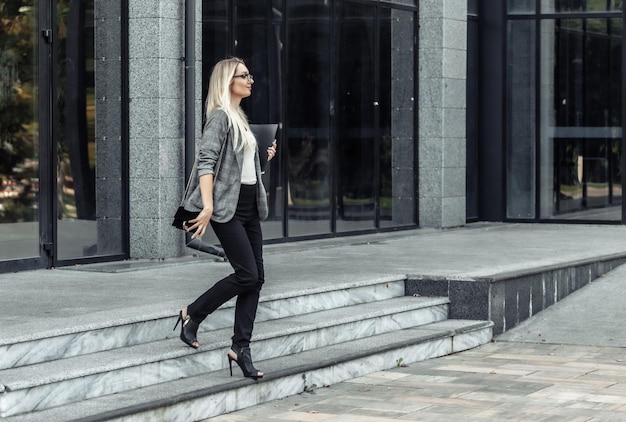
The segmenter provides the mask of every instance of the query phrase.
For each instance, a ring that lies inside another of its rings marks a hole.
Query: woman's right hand
[[[213,206],[211,205],[206,207],[199,213],[198,217],[189,221],[192,225],[187,228],[187,232],[193,232],[192,239],[198,238],[202,238],[205,232],[207,227],[210,223],[210,221],[213,211]]]

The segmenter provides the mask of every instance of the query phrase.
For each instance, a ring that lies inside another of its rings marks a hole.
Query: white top
[[[256,140],[253,135],[248,130],[241,135],[252,138],[248,140],[253,142],[246,142],[244,148],[244,158],[242,171],[241,178],[241,184],[249,185],[253,185],[257,183],[256,176],[256,172],[255,168],[254,157],[256,146]]]

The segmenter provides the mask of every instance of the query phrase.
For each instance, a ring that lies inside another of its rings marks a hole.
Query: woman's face
[[[254,82],[247,68],[244,64],[240,63],[237,66],[236,71],[231,83],[230,88],[231,94],[231,98],[238,101],[251,95],[252,85]]]

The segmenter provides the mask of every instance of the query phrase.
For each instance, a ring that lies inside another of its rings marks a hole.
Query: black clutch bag
[[[199,212],[185,210],[183,206],[179,206],[175,214],[172,226],[185,231],[188,225],[187,222],[190,220],[195,219],[199,214]]]

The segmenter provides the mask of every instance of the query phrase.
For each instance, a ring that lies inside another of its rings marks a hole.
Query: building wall
[[[185,251],[183,235],[171,227],[171,219],[182,194],[184,182],[185,115],[184,92],[184,43],[185,1],[135,0],[129,3],[129,66],[130,128],[129,145],[130,175],[130,254],[132,258],[160,258],[184,255]],[[466,22],[467,13],[466,0],[420,0],[419,61],[419,225],[437,228],[465,225],[465,142]],[[196,109],[196,134],[200,134],[203,77],[200,73],[201,44],[200,1],[196,6]]]

